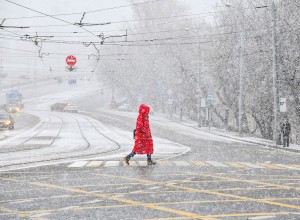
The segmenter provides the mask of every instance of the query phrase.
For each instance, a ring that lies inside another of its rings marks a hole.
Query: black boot
[[[124,156],[124,160],[127,165],[129,165],[130,156],[128,154],[125,158]]]
[[[153,162],[151,158],[148,158],[147,161],[147,165],[155,165],[156,163],[154,160]]]

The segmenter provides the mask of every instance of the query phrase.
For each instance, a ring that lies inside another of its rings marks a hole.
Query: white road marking
[[[262,169],[267,167],[260,166],[256,164],[245,162],[239,162],[239,163],[252,168],[259,169],[257,168]]]
[[[89,161],[77,161],[68,166],[69,167],[82,167],[86,165]]]
[[[229,167],[229,166],[219,162],[213,161],[205,161],[205,163],[206,163],[213,166],[218,167]]]
[[[129,166],[137,166],[137,165],[136,161],[129,161]],[[124,160],[123,165],[124,166],[128,166]]]
[[[85,166],[87,167],[99,167],[105,162],[101,161],[92,161]]]
[[[106,161],[104,166],[107,167],[114,167],[119,166],[120,162],[121,161]]]
[[[139,162],[139,166],[148,166],[147,163],[147,161],[139,161],[138,164]]]
[[[173,161],[173,163],[174,163],[178,166],[190,166],[192,165],[184,161]]]

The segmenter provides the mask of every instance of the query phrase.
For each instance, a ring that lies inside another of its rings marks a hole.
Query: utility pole
[[[243,8],[243,1],[241,1],[241,14],[242,18],[240,32],[240,62],[239,85],[239,135],[242,136],[243,128],[243,107],[244,107],[243,103],[244,99],[244,48],[245,30],[245,18]]]
[[[276,9],[275,2],[276,1],[272,0],[272,20],[273,26],[272,24],[273,46],[273,64],[272,68],[273,74],[273,91],[274,101],[273,105],[274,109],[274,115],[273,134],[273,139],[277,144],[279,135],[278,128],[277,124],[278,124],[278,99],[278,92],[277,85],[278,87],[277,64],[277,41],[276,28],[277,24],[276,20]]]

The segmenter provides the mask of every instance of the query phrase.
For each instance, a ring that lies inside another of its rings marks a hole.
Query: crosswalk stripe
[[[211,166],[216,167],[222,167],[247,168],[264,169],[264,168],[280,170],[284,170],[288,169],[293,170],[300,170],[300,166],[294,165],[277,164],[265,163],[260,163],[238,162],[223,162],[223,163],[215,161],[192,161],[188,162],[184,161],[177,161],[162,160],[156,162],[161,166],[169,166],[167,167],[176,166],[182,167],[187,166],[192,166],[192,165],[200,167],[207,167]],[[94,160],[96,161],[76,161],[71,164],[67,166],[71,168],[90,167],[92,168],[104,166],[102,167],[107,167],[128,166],[124,163],[126,162],[116,161],[98,161]],[[147,161],[141,160],[143,161],[137,161],[133,160],[129,162],[129,166],[135,167],[138,166],[148,166]]]
[[[82,167],[86,165],[89,161],[77,161],[68,166],[69,167],[73,167],[74,168],[78,167]]]
[[[136,161],[129,161],[129,166],[137,166],[137,165]],[[123,165],[124,166],[128,166],[125,162],[124,160]]]
[[[258,163],[258,164],[268,168],[282,170],[288,169],[286,168],[275,165],[267,163]]]
[[[138,161],[140,167],[141,166],[148,166],[147,163],[147,161]]]
[[[235,162],[223,162],[226,164],[232,167],[239,168],[246,168],[246,166],[242,164]]]
[[[197,165],[195,166],[205,167],[209,166],[209,165],[201,161],[194,161],[193,164]]]
[[[184,161],[173,161],[173,163],[174,163],[178,166],[189,166],[192,165]]]
[[[171,161],[161,160],[163,161],[158,161],[159,165],[164,166],[169,166],[173,165],[169,162]]]
[[[286,165],[282,164],[275,164],[275,165],[286,168],[294,170],[300,170],[300,168],[298,168]]]
[[[119,166],[120,162],[121,161],[106,161],[104,166],[107,167],[114,167]]]
[[[246,162],[239,162],[239,163],[247,166],[252,168],[256,168],[256,169],[258,168],[263,169],[261,168],[265,168],[265,167],[257,165],[258,164],[254,164]]]
[[[105,162],[101,161],[92,161],[85,166],[89,167],[99,167]]]
[[[222,163],[214,161],[205,161],[205,163],[209,164],[216,167],[228,167],[228,166]]]

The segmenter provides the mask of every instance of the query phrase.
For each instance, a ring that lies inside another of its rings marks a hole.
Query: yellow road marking
[[[238,179],[226,177],[214,175],[208,175],[208,176],[221,179],[224,180],[229,180],[243,182],[252,183],[256,184],[261,185],[271,186],[280,188],[287,189],[300,190],[300,188],[298,187],[293,187],[277,184],[263,182],[256,180],[248,180]],[[279,180],[296,180],[294,179],[276,179]],[[275,179],[270,179],[273,180],[277,180]]]
[[[275,169],[284,170],[288,169],[286,168],[277,166],[272,164],[264,163],[259,163],[257,164],[268,168]]]
[[[238,168],[248,168],[248,167],[242,164],[240,164],[236,162],[223,162],[226,164],[233,167]]]
[[[193,213],[183,211],[169,208],[165,207],[157,206],[158,205],[144,203],[122,198],[112,197],[109,195],[96,193],[92,193],[87,191],[69,187],[67,187],[56,185],[44,183],[34,182],[28,182],[27,184],[54,189],[58,189],[81,194],[90,195],[104,199],[113,200],[119,202],[125,203],[129,205],[136,206],[140,206],[148,208],[167,212],[180,215],[183,216],[197,219],[214,220],[216,219],[208,216],[200,215]],[[10,179],[2,178],[2,180],[5,180],[17,182],[18,181],[14,179]],[[47,210],[39,210],[39,212],[50,212]],[[140,180],[142,182],[150,182],[152,181]],[[27,216],[28,218],[28,214],[24,214]],[[107,175],[110,176],[112,175]]]
[[[292,165],[289,165],[297,168],[300,168],[300,164],[296,164]]]
[[[129,177],[122,177],[122,179],[124,179],[136,181],[140,183],[147,184],[149,184],[154,183],[152,181],[141,179]],[[100,174],[96,173],[93,175],[108,177],[114,178],[118,178],[119,180],[120,176],[105,174]]]
[[[235,217],[252,216],[261,216],[278,215],[286,215],[291,213],[287,212],[271,212],[269,213],[239,213],[227,214],[213,215],[210,216],[214,217]]]
[[[193,161],[193,164],[197,165],[195,166],[205,167],[209,166],[209,165],[201,161]]]
[[[25,216],[21,213],[15,210],[15,211],[4,207],[0,207],[0,211],[6,214],[12,215],[16,215],[20,217],[24,217]]]

